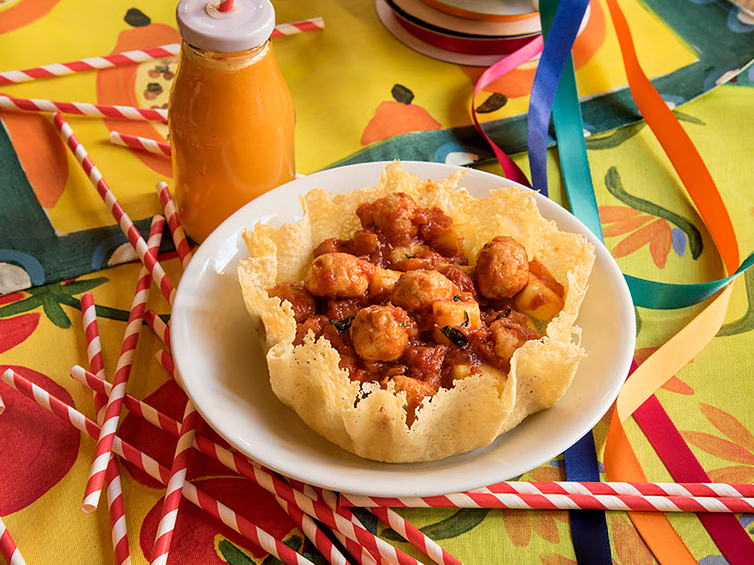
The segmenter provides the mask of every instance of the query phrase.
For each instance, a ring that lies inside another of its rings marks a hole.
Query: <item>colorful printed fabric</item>
[[[85,177],[43,117],[0,113],[0,322],[0,372],[9,367],[94,418],[92,394],[67,376],[73,364],[87,365],[79,301],[83,292],[94,293],[107,374],[112,377],[139,268],[129,247]],[[323,15],[327,29],[274,40],[275,50],[297,106],[297,166],[304,174],[336,164],[394,158],[466,163],[501,174],[471,123],[468,106],[480,68],[442,63],[417,54],[395,40],[378,22],[372,2],[279,2],[275,3],[279,23]],[[602,0],[595,0],[574,56],[587,133],[586,145],[606,244],[625,273],[666,282],[700,282],[716,278],[722,270],[715,248],[691,203],[682,196],[653,136],[642,125],[626,91],[615,39]],[[754,73],[748,68],[754,24],[725,1],[668,3],[622,0],[643,65],[694,141],[721,190],[745,257],[754,249],[754,213],[749,162],[754,143],[746,124],[754,123]],[[0,416],[0,515],[27,563],[112,563],[109,521],[104,509],[86,516],[79,508],[95,443],[0,383],[5,410]],[[754,274],[750,271],[737,283],[727,321],[711,344],[656,394],[709,476],[715,481],[754,482],[754,413],[748,392],[754,384]],[[0,3],[0,71],[176,42],[172,3],[79,2],[10,0]],[[400,513],[464,563],[533,563],[567,565],[575,563],[567,512],[410,509]],[[108,145],[109,130],[157,138],[167,132],[148,124],[70,117],[73,127],[144,236],[159,205],[153,186],[172,174],[166,158]],[[7,86],[2,91],[13,96],[163,107],[175,67],[174,60],[160,60],[138,66]],[[267,493],[199,454],[187,478],[317,563],[325,561]],[[186,501],[182,502],[169,563],[272,564],[278,561]],[[488,133],[510,154],[525,149],[525,109],[534,68],[531,63],[492,86],[476,99]],[[121,465],[132,564],[149,562],[165,490],[128,463]],[[186,399],[152,357],[163,345],[144,325],[129,391],[180,420]],[[636,361],[640,363],[698,312],[699,306],[675,311],[639,310]],[[613,559],[621,565],[650,565],[655,560],[625,514],[611,511],[607,517]],[[170,464],[176,441],[124,410],[119,434],[166,465]],[[699,564],[723,565],[724,559],[693,514],[668,516]],[[637,426],[626,422],[628,436],[650,481],[672,481]],[[392,530],[361,511],[364,525],[406,552],[429,562]],[[523,474],[522,480],[562,480],[565,476],[561,458]],[[565,202],[553,150],[548,157],[551,198]],[[609,421],[608,416],[593,429],[600,459]],[[165,300],[153,291],[149,306],[162,315],[169,311]],[[173,282],[181,278],[177,257],[164,261]],[[739,522],[754,537],[754,515],[738,515]],[[732,82],[694,100],[725,80]],[[527,171],[525,154],[514,158]]]

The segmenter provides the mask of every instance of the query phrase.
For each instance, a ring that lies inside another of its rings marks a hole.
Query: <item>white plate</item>
[[[590,430],[609,409],[626,377],[634,351],[635,321],[632,302],[621,272],[608,252],[578,219],[550,200],[535,194],[542,215],[556,221],[561,229],[585,234],[596,247],[596,261],[578,322],[583,328],[582,344],[587,354],[565,396],[553,407],[529,417],[518,427],[494,441],[490,446],[435,462],[411,464],[384,464],[362,459],[336,447],[308,428],[291,409],[282,404],[271,391],[264,356],[246,311],[235,272],[240,258],[248,256],[240,234],[258,221],[279,225],[301,219],[299,196],[317,187],[336,193],[377,184],[384,163],[367,163],[328,170],[292,181],[254,200],[225,221],[197,250],[181,280],[172,311],[172,349],[185,390],[205,420],[236,449],[256,461],[290,477],[338,491],[377,496],[429,496],[467,490],[510,479],[553,459]],[[492,174],[470,170],[459,183],[480,198],[496,187],[515,184]],[[443,179],[458,167],[439,163],[404,162],[406,169],[422,178]]]

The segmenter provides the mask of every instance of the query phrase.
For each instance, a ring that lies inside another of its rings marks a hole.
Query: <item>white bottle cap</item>
[[[269,0],[234,0],[233,7],[228,13],[217,10],[221,0],[180,0],[176,10],[176,19],[181,36],[188,43],[197,48],[226,53],[247,50],[261,45],[268,40],[275,26],[275,15],[273,6]]]

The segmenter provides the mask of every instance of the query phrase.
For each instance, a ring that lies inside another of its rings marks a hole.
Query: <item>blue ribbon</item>
[[[540,5],[543,32],[546,40],[533,85],[530,102],[528,139],[532,186],[547,195],[547,133],[553,106],[558,110],[554,120],[557,138],[569,141],[558,146],[562,171],[571,210],[595,234],[602,240],[602,232],[586,152],[579,100],[569,95],[576,89],[575,76],[570,52],[588,4],[588,0],[564,0],[559,9],[557,0],[541,0]],[[604,511],[570,511],[569,515],[573,544],[578,564],[612,564],[609,536]],[[593,435],[591,431],[565,452],[566,479],[570,481],[601,481]]]
[[[547,136],[554,101],[563,70],[570,59],[570,53],[588,4],[590,0],[563,0],[568,9],[557,9],[559,3],[555,0],[540,2],[540,11],[544,35],[546,40],[537,69],[531,93],[528,117],[528,145],[531,173],[532,186],[546,196],[548,195],[547,182]],[[552,32],[548,34],[546,27],[551,27]]]

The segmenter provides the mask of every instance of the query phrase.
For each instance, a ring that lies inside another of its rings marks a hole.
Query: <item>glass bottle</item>
[[[207,4],[205,0],[181,0],[177,9],[177,19],[182,38],[180,62],[169,100],[169,128],[177,206],[182,224],[192,239],[200,243],[227,217],[257,196],[295,178],[294,147],[294,111],[289,91],[277,64],[269,38],[274,26],[274,10],[269,0],[236,0],[230,12],[218,12],[216,4]]]

